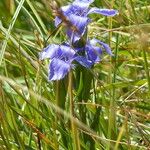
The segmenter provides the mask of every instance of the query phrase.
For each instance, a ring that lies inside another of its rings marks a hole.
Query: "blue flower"
[[[48,58],[51,60],[49,67],[49,80],[59,80],[65,77],[65,76],[70,70],[73,66],[72,64],[71,64],[74,59],[75,52],[68,44],[64,43],[65,44],[59,45],[53,44],[49,45],[45,48],[44,49],[40,54],[40,60],[42,60]]]
[[[71,23],[73,25],[77,28],[78,32],[74,31],[69,27],[68,26],[67,33],[68,37],[74,42],[80,39],[81,35],[82,37],[86,31],[87,27],[87,26],[91,21],[91,19],[87,16],[90,14],[96,13],[99,14],[106,16],[113,16],[117,14],[118,12],[118,11],[111,9],[100,9],[95,7],[91,8],[89,8],[89,5],[94,1],[92,0],[75,0],[72,4],[65,6],[61,7],[61,10],[65,16]],[[62,21],[61,18],[59,18],[58,15],[55,19],[55,24],[56,28]]]
[[[87,68],[91,68],[94,64],[99,62],[103,51],[104,50],[111,56],[113,55],[109,46],[105,43],[104,43],[101,41],[97,39],[91,39],[93,40],[89,40],[85,43],[87,44],[81,49],[82,48],[78,48],[80,49],[76,48],[76,56],[78,56],[73,59],[75,60],[83,66]],[[83,51],[84,51],[84,55],[78,55],[79,52]]]
[[[101,42],[101,41],[96,39],[92,39],[87,41],[85,46],[80,48],[80,47],[73,48],[67,43],[65,43],[61,45],[51,44],[46,47],[40,54],[40,59],[42,60],[48,58],[51,60],[49,67],[49,80],[59,80],[64,78],[72,68],[74,68],[77,64],[73,62],[77,62],[81,65],[87,68],[91,68],[94,64],[100,61],[100,57],[102,53],[102,50],[105,49],[108,54],[111,55],[112,55],[110,48],[106,43]],[[83,52],[83,56],[79,54]]]
[[[97,39],[91,39],[93,40],[86,39],[87,30],[87,26],[91,20],[88,16],[89,14],[96,13],[101,14],[107,16],[114,16],[117,12],[116,10],[104,9],[100,9],[95,7],[93,8],[89,8],[89,5],[94,1],[92,0],[75,0],[72,4],[67,6],[61,7],[61,11],[63,14],[67,19],[66,21],[69,21],[70,25],[72,25],[77,28],[77,31],[72,29],[72,27],[68,26],[67,29],[67,34],[72,43],[71,45],[67,43],[64,43],[60,45],[55,44],[51,44],[46,47],[40,54],[40,59],[42,60],[47,58],[50,59],[49,70],[49,80],[58,80],[62,79],[67,75],[69,71],[75,67],[77,65],[81,65],[87,68],[90,68],[100,61],[103,50],[105,50],[109,55],[113,55],[112,54],[110,47],[105,43]],[[55,17],[55,26],[57,26],[62,22],[61,18],[58,18],[62,15]],[[84,39],[82,38],[80,37],[84,37]]]

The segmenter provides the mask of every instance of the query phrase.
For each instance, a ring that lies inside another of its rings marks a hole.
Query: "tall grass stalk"
[[[113,139],[114,140],[116,132],[115,130],[116,128],[116,116],[115,112],[116,114],[115,101],[116,101],[115,96],[115,91],[114,87],[111,91],[110,89],[110,108],[108,118],[109,116],[108,121],[108,133],[107,137],[110,139]],[[115,72],[114,70],[114,78],[112,78],[113,69],[114,68],[110,67],[110,71],[109,72],[110,76],[109,77],[109,81],[110,83],[114,83],[115,79],[116,70]],[[111,17],[108,20],[108,25],[110,31],[112,29],[113,21]],[[109,32],[109,44],[111,48],[112,35],[112,32]],[[107,146],[107,150],[110,150],[111,145],[110,141]],[[112,0],[111,3],[111,8],[113,8],[114,4],[114,0]],[[115,57],[116,59],[116,54]],[[110,61],[112,61],[111,59]],[[114,69],[116,69],[115,67]]]
[[[26,0],[21,0],[12,18],[12,20],[9,26],[6,34],[6,38],[3,42],[3,44],[1,49],[0,62],[0,66],[2,64],[2,60],[4,56],[5,50],[7,46],[7,43],[10,37],[10,35],[15,23],[21,9],[25,1]]]
[[[150,80],[149,67],[146,53],[147,52],[147,48],[142,50],[143,52],[144,65],[147,79],[149,91],[150,93]]]

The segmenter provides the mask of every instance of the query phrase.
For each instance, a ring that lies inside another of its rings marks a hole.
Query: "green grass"
[[[58,29],[54,28],[54,17],[50,6],[51,0],[1,0],[0,3],[0,95],[0,150],[58,150],[118,150],[145,150],[150,148],[150,52],[150,0],[124,0],[120,1],[106,0],[97,0],[91,5],[102,8],[113,8],[119,10],[119,15],[112,18],[96,15],[90,15],[93,20],[89,27],[89,32],[88,36],[92,38],[94,37],[110,44],[114,57],[110,57],[104,53],[102,60],[91,69],[78,68],[70,73],[63,81],[49,82],[47,78],[47,74],[48,60],[42,61],[39,60],[39,53],[47,43],[62,43],[67,38],[63,30],[63,26]],[[63,0],[60,4],[62,6],[72,1]],[[77,77],[74,75],[81,70]],[[46,44],[46,40],[50,36]]]

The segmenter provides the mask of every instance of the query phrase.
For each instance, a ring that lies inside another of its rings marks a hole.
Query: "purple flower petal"
[[[72,59],[75,54],[75,52],[69,45],[65,44],[66,45],[60,45],[60,49],[61,53],[60,55],[62,55],[59,57],[70,59]]]
[[[58,55],[59,45],[54,44],[50,44],[52,45],[49,45],[45,48],[43,50],[39,55],[39,59],[42,60],[47,58],[51,58],[51,59],[57,56]]]
[[[40,53],[40,60],[42,60],[47,58],[54,59],[52,58],[57,58],[67,60],[72,59],[75,54],[75,52],[68,44],[64,43],[63,45],[59,45],[53,44],[50,45],[45,48],[44,48],[43,52]]]
[[[71,6],[72,5],[68,5],[66,6],[62,6],[61,9],[64,13],[69,11]]]
[[[95,7],[91,8],[88,12],[88,14],[96,13],[99,14],[106,16],[113,16],[117,14],[119,12],[117,10],[109,9],[101,9]]]
[[[101,41],[96,39],[92,39],[91,41],[90,39],[90,43],[93,45],[97,45],[95,44],[98,43],[101,45],[102,45],[102,46],[106,51],[109,55],[113,56],[113,55],[109,46],[109,45]]]
[[[79,5],[75,3],[74,5],[74,3],[71,5],[69,5],[61,7],[61,10],[64,16],[70,21],[71,21],[69,17],[71,15],[76,15],[82,17],[86,17],[87,16],[88,8],[86,5],[81,6],[83,5],[79,4]],[[56,28],[62,21],[61,18],[60,18],[56,16],[55,20],[55,24]]]
[[[55,58],[51,61],[49,68],[49,80],[59,80],[65,77],[68,72],[69,72],[71,68],[71,64],[68,63],[62,60]]]
[[[72,3],[80,6],[83,5],[89,5],[95,1],[93,0],[76,0]]]
[[[79,33],[82,34],[84,33],[86,27],[91,20],[87,17],[83,17],[75,15],[71,14],[73,15],[69,15],[69,17],[68,17],[72,24],[77,27]]]
[[[100,56],[102,53],[102,49],[101,48],[96,46],[88,45],[87,47],[86,45],[86,50],[89,61],[90,60],[94,63],[96,63],[100,61]]]
[[[75,32],[74,33],[71,29],[67,29],[67,32],[66,33],[69,38],[71,42],[75,43],[77,41],[81,38],[81,36]]]
[[[113,55],[109,46],[109,45],[100,41],[99,40],[99,45],[100,43],[109,55],[113,56]]]
[[[63,15],[67,17],[70,13],[70,9],[72,5],[66,5],[68,6],[64,6],[60,8],[63,14]],[[55,26],[57,27],[62,21],[57,15],[55,18]]]
[[[91,68],[92,64],[93,65],[92,61],[88,60],[86,57],[82,56],[78,56],[73,59],[75,60],[83,66],[87,68]]]
[[[57,26],[63,21],[58,17],[56,15],[55,20],[55,27],[59,27]]]
[[[78,30],[73,31],[71,28],[67,29],[67,34],[70,39],[74,42],[75,42],[80,39],[81,36],[85,33],[86,29],[86,28],[88,24],[91,20],[87,17],[83,17],[75,15],[71,14],[73,15],[71,15],[68,17],[70,21],[77,29]]]
[[[87,3],[79,1],[77,2],[78,1],[74,2],[73,1],[72,8],[71,6],[70,11],[73,13],[71,14],[75,14],[79,16],[87,16],[87,14],[90,3]]]

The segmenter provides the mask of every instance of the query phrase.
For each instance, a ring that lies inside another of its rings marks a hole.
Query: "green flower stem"
[[[81,66],[78,66],[76,69],[76,91],[77,89],[76,100],[77,98],[78,102],[83,103],[81,102],[85,103],[90,99],[90,95],[91,85],[93,79],[93,75],[90,70],[87,69]],[[85,124],[87,124],[87,113],[88,113],[87,109],[85,105],[79,105],[79,113],[81,121]],[[92,146],[94,149],[95,141],[90,137],[92,136],[87,136],[87,135],[83,133],[83,137],[84,143],[90,143],[90,150]],[[91,124],[91,127],[93,127],[93,121]]]
[[[72,118],[71,120],[71,126],[72,134],[72,138],[74,142],[73,145],[73,149],[76,150],[80,150],[80,142],[79,141],[78,130]],[[69,80],[68,91],[70,102],[70,115],[74,117],[74,104],[73,99],[72,84],[72,73],[70,70],[69,76]]]
[[[66,100],[67,88],[66,89],[67,85],[66,78],[62,79],[64,80],[55,81],[57,82],[54,84],[56,92],[56,105],[62,109],[65,110],[65,104]],[[57,115],[56,120],[57,126],[56,124],[56,129],[59,130],[59,127],[57,127],[58,125],[58,118],[60,122],[60,124],[63,130],[67,132],[66,129],[65,125],[64,124],[64,115],[63,117],[60,113],[56,113]],[[66,148],[68,148],[68,144],[66,135],[62,132],[61,134],[62,136],[62,140]],[[57,135],[55,135],[56,137],[57,139]]]

